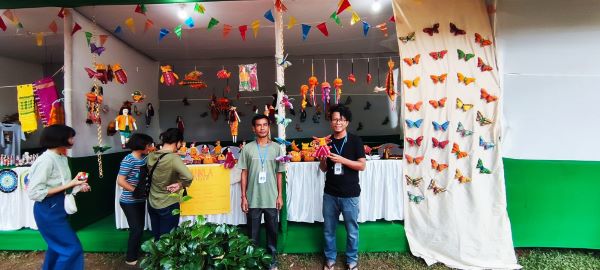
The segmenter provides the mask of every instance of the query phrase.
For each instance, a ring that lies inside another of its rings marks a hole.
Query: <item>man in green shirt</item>
[[[261,220],[263,213],[267,234],[267,251],[271,254],[273,258],[270,269],[277,269],[276,255],[277,247],[278,211],[283,207],[282,186],[282,173],[285,172],[285,166],[274,160],[279,156],[283,155],[284,152],[279,145],[269,140],[270,123],[268,117],[264,115],[256,115],[252,120],[252,124],[253,130],[256,136],[256,140],[247,144],[241,153],[237,166],[242,169],[241,182],[242,202],[241,206],[243,211],[247,214],[247,225],[250,237],[256,246],[258,245]]]

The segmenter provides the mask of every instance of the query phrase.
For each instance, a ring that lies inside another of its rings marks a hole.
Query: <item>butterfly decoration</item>
[[[484,141],[482,137],[480,135],[479,140],[479,145],[485,149],[483,150],[487,150],[492,148],[496,145],[494,143],[490,142],[488,142]]]
[[[482,72],[489,71],[493,70],[494,69],[490,66],[484,63],[482,59],[479,56],[478,58],[478,62],[477,67],[479,67]]]
[[[474,132],[469,130],[466,130],[462,124],[463,123],[459,122],[457,128],[456,132],[458,132],[463,137],[470,136],[470,135],[474,134]]]
[[[465,85],[469,85],[471,83],[475,82],[476,79],[474,78],[464,76],[462,73],[457,73],[458,82],[460,83],[464,83]]]
[[[471,53],[466,53],[463,51],[459,49],[457,49],[458,56],[458,60],[464,59],[465,62],[469,61],[471,58],[475,57],[475,54]]]
[[[290,98],[286,95],[284,94],[282,97],[281,104],[286,108],[293,110],[293,104],[291,102],[292,100],[293,102],[294,98]]]
[[[485,39],[478,33],[476,33],[474,34],[475,38],[475,42],[479,44],[480,44],[481,48],[482,47],[488,46],[492,44],[491,40]]]
[[[467,104],[463,103],[463,101],[459,98],[457,98],[456,101],[456,108],[465,112],[473,108],[475,106],[472,104]]]
[[[295,127],[296,131],[298,132],[302,132],[303,130],[298,122]],[[360,126],[360,123],[359,124]]]
[[[286,54],[282,59],[278,59],[277,63],[278,65],[283,67],[285,69],[293,64],[291,62],[287,60],[288,56],[288,54]]]
[[[368,101],[367,101],[364,108],[362,109],[365,110],[370,110],[371,106],[371,103]]]
[[[99,153],[103,153],[111,148],[111,146],[100,146],[96,145],[98,146],[93,146],[93,150],[95,154]]]
[[[418,111],[419,111],[423,103],[424,102],[420,101],[419,102],[412,104],[414,103],[406,103],[405,105],[409,111],[409,112]]]
[[[435,131],[446,131],[448,129],[449,125],[450,122],[448,121],[444,122],[446,123],[441,124],[435,121],[432,121],[432,125],[433,125]]]
[[[432,190],[434,193],[436,195],[442,192],[445,192],[446,190],[445,188],[439,187],[434,179],[431,179],[431,181],[428,187],[428,190]]]
[[[485,167],[484,167],[483,163],[481,159],[478,159],[478,161],[476,167],[476,168],[480,170],[478,171],[482,174],[490,174],[492,173],[491,170]]]
[[[374,91],[372,92],[376,93],[388,91],[387,90],[385,87],[375,86],[374,89]]]
[[[480,98],[484,100],[488,103],[492,102],[497,101],[498,97],[490,94],[483,88],[480,90],[481,96],[480,94]]]
[[[423,136],[419,136],[419,137],[415,139],[413,138],[408,137],[405,139],[409,145],[410,146],[421,146],[422,142],[424,137]]]
[[[403,80],[403,82],[409,89],[413,87],[417,87],[418,86],[420,81],[420,77],[417,77],[413,80]]]
[[[493,121],[483,116],[483,114],[479,111],[477,111],[476,121],[480,123],[480,126],[483,126],[488,125],[493,123]]]
[[[417,187],[419,187],[421,182],[422,182],[423,177],[413,178],[407,175],[405,175],[405,177],[407,185],[411,185]]]
[[[445,105],[447,98],[445,97],[439,100],[429,100],[429,104],[436,109],[439,108],[445,107]]]
[[[291,162],[291,160],[292,156],[290,155],[284,155],[277,157],[274,159],[278,162],[283,163],[287,163]]]
[[[439,33],[439,29],[440,25],[439,23],[435,23],[432,27],[423,28],[423,32],[428,34],[429,36],[433,36],[434,33]]]
[[[284,125],[282,126],[287,127],[290,122],[291,124],[292,120],[293,119],[286,118],[277,114],[275,115],[276,119],[276,123],[279,124]]]
[[[431,159],[431,163],[432,169],[439,171],[437,172],[442,172],[444,170],[448,168],[448,164],[437,163],[439,162],[435,161],[437,160]]]
[[[417,157],[413,157],[405,154],[405,159],[406,159],[408,164],[414,164],[418,165],[424,160],[424,156]]]
[[[407,191],[409,202],[415,202],[413,203],[418,204],[422,201],[426,199],[424,197],[419,195],[415,195],[408,191]]]
[[[90,47],[91,53],[96,54],[99,56],[101,55],[101,53],[105,51],[105,47],[101,46],[99,47],[94,43],[90,43]]]
[[[278,143],[286,146],[291,146],[291,142],[288,141],[282,138],[278,137],[277,136],[274,140]]]
[[[447,54],[447,50],[443,50],[441,51],[435,52],[430,52],[429,55],[435,60],[443,59],[446,54]]]
[[[418,119],[420,120],[413,121],[409,119],[406,119],[405,121],[407,125],[408,128],[420,128],[421,125],[423,121],[423,119]]]
[[[460,29],[453,23],[451,23],[449,24],[450,28],[450,33],[454,34],[455,36],[460,35],[465,35],[466,33],[466,31],[462,29]]]
[[[381,124],[382,125],[387,125],[388,124],[390,120],[389,121],[389,117],[386,117]]]
[[[356,130],[357,131],[359,131],[363,129],[364,127],[361,121],[360,123],[359,121],[358,126]]]
[[[443,149],[449,144],[449,140],[441,141],[435,138],[432,138],[433,148],[438,148]]]
[[[454,178],[457,180],[462,184],[471,182],[472,179],[462,174],[462,172],[458,169],[457,168],[455,174]]]
[[[421,54],[417,54],[415,57],[411,58],[403,58],[403,60],[408,66],[412,66],[413,65],[419,64]]]
[[[463,158],[468,156],[468,153],[466,152],[460,151],[459,145],[456,143],[454,143],[453,146],[451,153],[455,154],[457,158],[458,159]]]
[[[408,36],[403,36],[399,37],[399,40],[404,44],[408,43],[410,41],[415,41],[416,39],[416,33],[414,32],[412,32],[407,35]]]
[[[430,77],[432,80],[434,84],[440,83],[444,83],[447,77],[447,73],[445,73],[438,76],[439,75],[430,75]]]

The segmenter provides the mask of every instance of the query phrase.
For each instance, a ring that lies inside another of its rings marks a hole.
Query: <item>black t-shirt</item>
[[[327,159],[327,167],[325,187],[324,192],[330,195],[338,197],[356,197],[360,196],[359,176],[358,171],[353,170],[346,166],[343,166],[343,175],[334,175],[334,163],[329,159]],[[350,160],[355,161],[361,158],[365,158],[365,154],[362,139],[358,136],[348,133],[347,134],[347,140],[345,144],[344,143],[344,138],[336,139],[331,135],[332,141],[329,145],[332,146],[331,153],[338,154]],[[337,152],[337,150],[341,151],[341,154]],[[342,144],[344,144],[343,148],[342,149]]]

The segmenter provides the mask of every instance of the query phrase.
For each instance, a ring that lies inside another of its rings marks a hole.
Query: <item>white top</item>
[[[67,157],[56,153],[50,150],[46,150],[33,164],[30,170],[29,177],[30,181],[27,192],[30,200],[41,201],[47,196],[49,189],[62,185],[63,181],[69,182],[71,174]]]

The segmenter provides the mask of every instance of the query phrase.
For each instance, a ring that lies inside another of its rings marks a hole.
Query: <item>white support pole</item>
[[[284,57],[284,51],[283,28],[283,17],[281,12],[275,9],[275,48],[275,58],[277,62]],[[276,80],[279,85],[285,85],[284,67],[275,62],[276,70]],[[281,102],[284,94],[277,90],[277,101],[278,115],[283,118],[285,117],[285,106]],[[284,139],[286,138],[285,126],[280,124],[278,126],[278,137]],[[285,147],[285,145],[282,146]]]
[[[72,15],[70,9],[65,9],[65,14],[63,22],[63,29],[64,51],[64,68],[63,72],[64,76],[64,108],[65,124],[69,126],[73,127],[72,106],[72,74],[73,70],[72,66],[73,64],[72,60],[73,55],[72,42],[73,40],[71,34],[72,29],[73,25],[73,20]],[[68,155],[71,156],[72,150],[68,150]]]

